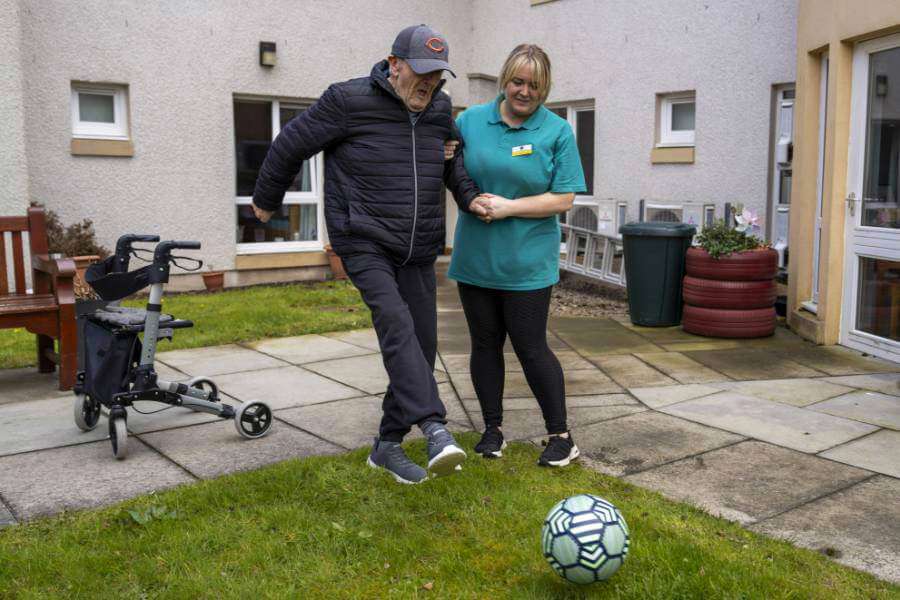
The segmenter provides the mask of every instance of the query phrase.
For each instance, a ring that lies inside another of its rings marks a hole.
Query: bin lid
[[[695,236],[696,231],[696,227],[685,223],[663,222],[635,222],[622,225],[619,229],[619,233],[625,236],[660,237],[669,237],[682,238]]]

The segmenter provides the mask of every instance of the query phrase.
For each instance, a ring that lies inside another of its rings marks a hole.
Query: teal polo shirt
[[[520,127],[511,128],[500,117],[502,94],[491,103],[473,106],[460,114],[456,121],[464,142],[464,163],[468,173],[482,191],[513,199],[551,192],[558,193],[580,192],[587,189],[574,135],[567,121],[541,106]],[[511,217],[486,224],[470,213],[460,212],[456,227],[454,244],[448,276],[457,281],[481,287],[508,290],[535,290],[554,285],[559,279],[560,228],[557,215],[540,218]]]

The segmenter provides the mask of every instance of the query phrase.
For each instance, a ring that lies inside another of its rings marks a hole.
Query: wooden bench
[[[36,335],[38,371],[44,373],[54,372],[55,365],[59,364],[59,389],[64,390],[71,389],[76,380],[77,344],[74,289],[75,264],[70,258],[54,259],[49,258],[44,209],[30,208],[27,216],[0,217],[0,329],[22,327]],[[33,291],[29,293],[26,286],[23,234],[29,232]],[[9,265],[6,246],[6,237],[11,237],[13,280],[7,281]],[[58,340],[58,352],[54,351],[54,340]]]

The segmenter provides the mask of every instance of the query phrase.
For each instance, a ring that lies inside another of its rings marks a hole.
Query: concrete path
[[[842,348],[813,346],[781,328],[773,338],[743,341],[702,339],[675,328],[637,328],[625,319],[551,318],[550,341],[565,370],[571,428],[588,466],[689,503],[758,531],[827,553],[841,562],[900,583],[900,365],[872,359]],[[95,432],[81,433],[72,422],[72,395],[54,390],[55,379],[26,370],[0,371],[0,526],[69,510],[103,505],[147,492],[301,456],[336,453],[370,444],[380,416],[380,398],[387,381],[372,329],[161,353],[157,369],[164,378],[178,381],[198,374],[212,375],[229,403],[263,399],[273,407],[277,421],[270,435],[254,442],[240,439],[230,422],[176,408],[152,416],[130,412],[129,458],[113,460],[103,420]],[[440,357],[435,373],[453,431],[479,429],[484,425],[468,372],[468,333],[453,283],[440,276],[438,289]],[[544,431],[541,415],[512,350],[508,347],[504,430],[507,437],[538,443]]]

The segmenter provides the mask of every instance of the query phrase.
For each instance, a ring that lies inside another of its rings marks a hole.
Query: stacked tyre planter
[[[777,270],[777,252],[769,248],[739,252],[715,258],[701,248],[693,247],[687,250],[686,263],[686,274],[683,284],[684,311],[682,325],[686,332],[709,337],[744,338],[762,337],[773,335],[776,323],[775,303],[777,292],[774,278]]]

